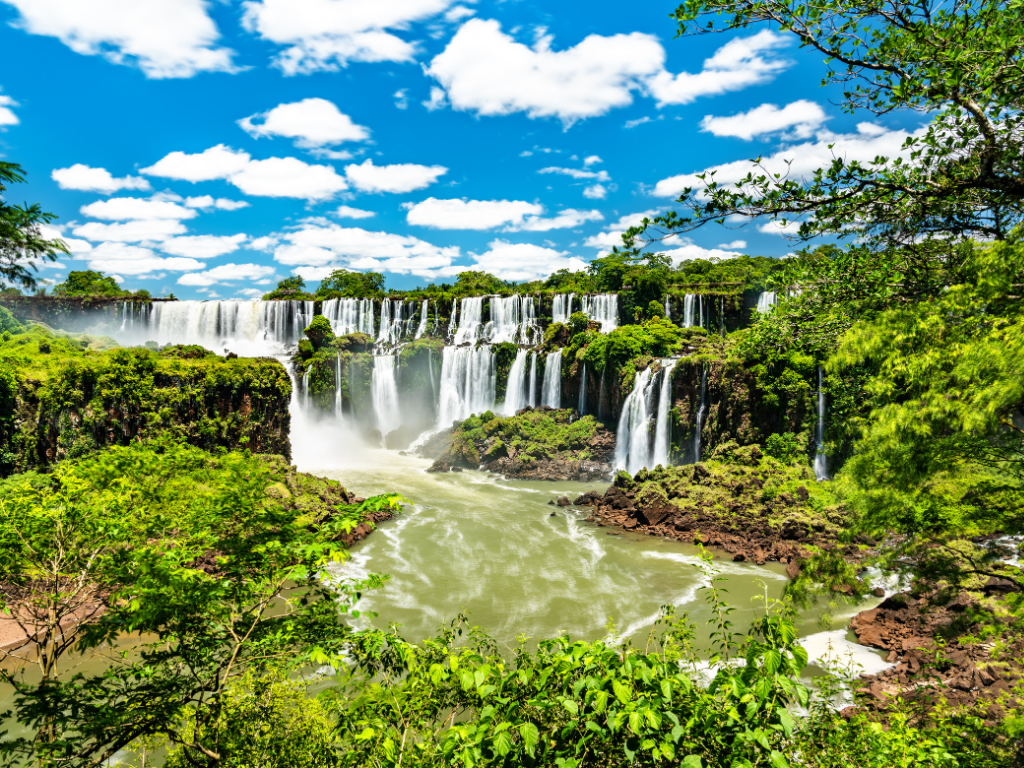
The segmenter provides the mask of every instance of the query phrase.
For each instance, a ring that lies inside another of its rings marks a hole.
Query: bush
[[[767,455],[771,456],[784,463],[788,463],[792,461],[802,453],[801,447],[797,438],[793,433],[788,432],[784,433],[775,433],[770,435],[765,442],[764,451]]]
[[[315,315],[309,325],[304,329],[304,333],[312,344],[314,349],[318,350],[330,344],[335,339],[334,334],[328,319],[322,315]]]

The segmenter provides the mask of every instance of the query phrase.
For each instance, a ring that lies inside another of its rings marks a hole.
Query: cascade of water
[[[534,300],[533,296],[524,296],[522,303],[522,315],[520,329],[519,343],[526,345],[535,343],[534,337],[535,331],[539,331],[536,318]],[[539,338],[535,341],[539,342]]]
[[[508,297],[491,297],[490,302],[491,318],[486,336],[490,343],[515,342],[519,341],[523,297],[516,295]]]
[[[384,343],[388,337],[391,326],[391,301],[387,299],[383,299],[381,308],[380,327],[376,340],[377,345]]]
[[[694,308],[696,296],[693,294],[686,294],[684,297],[683,322],[683,327],[691,327],[695,325],[694,320]]]
[[[437,403],[438,392],[432,353],[433,351],[433,347],[428,347],[428,370],[432,393],[432,401]]]
[[[526,361],[528,353],[527,349],[519,349],[509,374],[503,411],[506,416],[513,416],[519,410],[527,405],[526,376]]]
[[[818,411],[818,417],[816,434],[817,440],[816,453],[813,466],[816,479],[820,481],[828,479],[828,459],[825,453],[825,430],[826,408],[822,369],[819,364],[818,369],[819,384],[817,401]]]
[[[764,291],[759,294],[756,309],[756,311],[761,314],[765,314],[769,312],[776,303],[776,292]]]
[[[421,305],[419,325],[414,338],[419,339],[426,333],[429,316],[429,300],[424,299]]]
[[[548,354],[546,359],[543,386],[543,398],[542,405],[551,407],[556,409],[561,407],[561,374],[562,348]]]
[[[348,378],[350,397],[350,408],[351,414],[354,418],[356,416],[355,399],[352,395],[354,390],[355,372],[354,356],[349,360],[348,371]]]
[[[602,372],[599,390],[598,407],[598,420],[603,422],[605,413],[605,394],[606,368],[602,370]]]
[[[537,352],[531,352],[531,364],[529,380],[529,384],[528,403],[531,407],[536,408],[538,404],[537,391]]]
[[[699,403],[695,421],[695,430],[692,449],[695,464],[701,461],[702,443],[702,432],[707,411],[707,381],[708,371],[706,365],[702,372]]]
[[[311,369],[307,369],[303,374],[301,381],[302,399],[302,409],[308,412],[310,393],[309,384]]]
[[[475,413],[481,413],[493,409],[496,390],[496,373],[492,347],[484,346],[445,347],[443,353],[438,412],[438,426],[444,428]]]
[[[616,329],[618,325],[618,294],[600,294],[592,296],[585,296],[581,298],[581,312],[586,315],[588,319],[600,322],[602,332],[607,333]]]
[[[312,315],[312,303],[296,301],[182,301],[154,303],[152,312],[146,319],[146,334],[161,344],[199,344],[218,351],[225,345],[237,353],[257,355],[274,355],[283,353],[283,346],[294,343],[298,340]]]
[[[457,326],[457,316],[458,300],[453,298],[452,303],[451,315],[450,317],[447,332],[447,336],[450,343],[455,334]]]
[[[699,327],[706,327],[705,323],[703,297],[703,295],[698,296],[699,316]]]
[[[324,300],[320,313],[330,321],[332,330],[336,336],[343,336],[351,333],[360,332],[372,334],[372,301],[368,299],[341,298]]]
[[[652,462],[653,466],[670,466],[671,435],[671,426],[669,418],[672,396],[671,385],[672,373],[676,360],[663,361],[661,377],[661,384],[657,409],[655,437]]]
[[[586,365],[585,361],[582,367],[580,391],[578,406],[578,412],[581,416],[585,413],[586,401],[586,385],[587,381],[586,370]]]
[[[482,309],[484,296],[470,297],[462,299],[462,316],[453,342],[457,345],[468,343],[476,343],[479,338],[482,322]]]
[[[552,312],[552,323],[563,323],[567,322],[572,313],[572,305],[575,294],[570,293],[568,294],[558,294],[553,297]]]
[[[374,364],[371,379],[371,389],[372,401],[377,427],[381,434],[382,443],[387,435],[399,427],[401,423],[396,376],[397,354],[374,355],[373,360]]]
[[[625,401],[619,422],[616,440],[615,459],[616,469],[624,469],[631,475],[635,474],[640,468],[649,466],[651,454],[650,445],[649,403],[651,370],[648,368],[636,374],[633,389]]]
[[[671,319],[670,296],[666,293],[664,307],[665,315],[666,319]]]
[[[335,417],[340,420],[343,416],[342,397],[341,374],[341,357],[340,354],[336,356],[335,383]]]

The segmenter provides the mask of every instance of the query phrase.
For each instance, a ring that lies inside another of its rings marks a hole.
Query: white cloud
[[[108,194],[124,189],[149,190],[151,185],[145,178],[128,176],[121,178],[115,178],[104,168],[95,168],[82,164],[75,164],[67,168],[55,169],[50,175],[58,184],[59,188],[87,191],[93,191]]]
[[[761,160],[761,164],[768,173],[788,174],[788,179],[807,181],[816,169],[831,165],[834,157],[842,157],[846,161],[870,162],[878,156],[893,158],[901,154],[903,144],[909,136],[923,134],[923,128],[912,134],[899,130],[890,131],[869,123],[860,123],[857,133],[836,135],[826,131],[819,132],[816,141],[788,146]],[[652,194],[662,197],[677,197],[687,186],[699,191],[704,187],[694,172],[665,178],[656,184]],[[715,181],[722,185],[736,184],[754,170],[756,175],[762,173],[748,160],[740,160],[707,169],[715,171]]]
[[[308,266],[300,266],[291,270],[291,274],[300,276],[305,280],[316,281],[320,281],[331,275],[337,268],[333,266],[320,267]]]
[[[0,94],[0,127],[19,124],[19,120],[17,116],[10,107],[18,106],[18,103],[10,97]]]
[[[86,253],[93,250],[93,246],[84,240],[80,240],[75,238],[69,238],[63,235],[64,225],[50,224],[45,224],[40,226],[40,233],[43,238],[48,239],[61,239],[72,253],[74,258],[79,254]],[[45,268],[48,265],[54,264],[54,262],[43,261],[38,265]]]
[[[575,179],[593,179],[600,182],[606,182],[610,180],[609,174],[605,171],[594,171],[561,167],[546,167],[537,171],[541,174],[556,174],[569,176]]]
[[[603,215],[597,210],[584,211],[575,209],[564,209],[551,218],[542,218],[532,217],[528,218],[519,226],[509,228],[510,231],[548,231],[555,229],[572,228],[588,221],[599,221],[604,219]]]
[[[177,281],[178,285],[208,287],[220,283],[230,282],[242,280],[256,280],[268,277],[276,271],[273,267],[254,264],[225,264],[203,272],[184,274]]]
[[[817,103],[806,100],[798,100],[780,108],[773,104],[764,104],[746,112],[727,117],[706,115],[701,122],[701,130],[719,136],[727,136],[740,138],[748,141],[756,137],[792,129],[792,134],[795,138],[802,139],[808,138],[816,132],[828,117]]]
[[[376,212],[374,212],[343,205],[338,208],[334,212],[336,216],[343,218],[361,219],[375,216]]]
[[[763,223],[758,227],[759,231],[763,233],[784,236],[791,236],[796,234],[800,227],[800,222],[796,221],[788,220],[784,222],[781,220],[772,220]]]
[[[747,246],[747,241],[743,240],[734,240],[734,241],[727,243],[720,244],[718,247],[722,249],[745,249]]]
[[[88,240],[108,242],[125,242],[160,241],[173,236],[183,234],[188,230],[178,219],[140,219],[108,224],[97,222],[88,222],[74,228],[73,233]]]
[[[732,39],[720,48],[709,58],[704,61],[702,71],[696,74],[684,73],[673,75],[663,70],[646,81],[649,91],[658,101],[658,105],[690,103],[700,97],[735,91],[766,82],[791,65],[790,61],[772,58],[771,53],[788,45],[789,39],[769,30],[764,30],[750,37]]]
[[[220,198],[214,198],[210,195],[202,195],[204,196],[190,197],[185,198],[184,203],[187,207],[205,210],[213,208],[224,210],[236,210],[250,206],[249,202]]]
[[[288,47],[277,56],[274,63],[287,75],[311,73],[320,70],[336,70],[352,61],[378,62],[383,61],[412,61],[417,47],[387,31],[391,29],[406,29],[411,22],[424,20],[446,11],[452,4],[452,0],[386,0],[382,2],[368,2],[364,0],[247,0],[244,5],[243,25],[263,38]]]
[[[429,111],[434,111],[441,108],[447,104],[447,98],[444,89],[435,86],[430,89],[430,96],[429,100],[422,102],[423,106]]]
[[[539,204],[513,200],[480,200],[454,199],[442,200],[431,197],[421,202],[408,205],[407,222],[413,225],[442,229],[486,230],[505,225],[514,225],[521,224],[527,216],[540,216],[545,209]]]
[[[444,16],[445,20],[450,23],[456,23],[464,18],[475,15],[475,10],[460,5],[456,5],[446,12]]]
[[[196,211],[173,202],[159,199],[127,198],[111,198],[104,201],[98,201],[84,206],[80,209],[83,214],[95,218],[109,220],[139,220],[170,219],[179,220],[192,218],[197,215]]]
[[[234,150],[222,144],[210,148],[201,153],[189,154],[179,151],[171,152],[151,167],[142,169],[142,173],[149,175],[195,182],[227,178],[244,170],[251,160],[248,153]]]
[[[598,183],[587,187],[582,191],[585,198],[592,199],[604,199],[607,194],[607,188]]]
[[[586,269],[587,264],[579,258],[568,256],[568,252],[526,243],[512,243],[501,240],[495,240],[488,244],[489,250],[481,254],[470,254],[476,263],[471,268],[486,271],[504,280],[529,281],[543,278],[560,269],[578,271]]]
[[[146,275],[159,270],[180,271],[186,271],[205,268],[205,264],[190,258],[164,258],[155,257],[128,260],[112,259],[95,259],[88,262],[89,269],[106,272],[116,271],[123,274],[132,275]]]
[[[291,244],[278,246],[274,257],[278,262],[291,266],[326,266],[330,264],[360,270],[387,271],[424,277],[434,277],[438,268],[448,267],[461,254],[458,247],[440,247],[414,237],[343,227],[332,224],[327,226],[307,225],[283,237]]]
[[[404,88],[398,90],[392,95],[395,100],[395,105],[397,109],[404,110],[408,108],[408,100],[407,93],[408,89]]]
[[[228,180],[246,194],[271,197],[288,197],[315,200],[326,199],[347,188],[346,180],[329,165],[309,165],[294,157],[250,161],[244,170],[231,176]]]
[[[700,259],[729,259],[745,255],[740,252],[720,249],[707,249],[687,241],[683,238],[686,243],[680,247],[657,251],[669,257],[676,266],[685,261]]]
[[[612,247],[619,247],[623,246],[622,236],[628,228],[641,225],[644,218],[652,218],[659,213],[656,209],[642,212],[624,215],[615,222],[610,224],[605,231],[589,237],[584,241],[583,245],[596,248],[604,252],[610,251]]]
[[[584,158],[584,166],[588,167],[593,164],[603,162],[602,158],[596,155],[592,155]]]
[[[414,164],[396,164],[381,166],[375,166],[370,158],[359,164],[346,165],[346,176],[353,186],[362,191],[376,193],[404,193],[424,188],[435,182],[437,178],[449,171],[446,167],[437,165],[429,166]]]
[[[632,103],[634,92],[653,95],[661,105],[687,103],[700,96],[735,90],[766,81],[789,64],[767,54],[787,43],[785,38],[769,31],[728,42],[706,61],[702,72],[673,74],[664,70],[665,52],[656,37],[636,32],[610,36],[590,35],[576,45],[559,51],[551,50],[552,36],[541,33],[531,48],[503,33],[496,20],[471,19],[459,29],[444,51],[433,59],[425,72],[441,84],[453,108],[483,115],[503,115],[524,111],[530,118],[557,117],[567,126],[580,119],[597,116]]]
[[[263,295],[265,291],[259,289],[253,288],[247,288],[236,291],[236,294],[249,298],[258,298]]]
[[[299,148],[317,148],[334,145],[349,141],[360,142],[368,140],[370,136],[369,129],[353,122],[349,116],[343,113],[331,102],[321,98],[308,98],[297,102],[281,104],[266,112],[256,114],[239,120],[238,124],[254,138],[279,136],[293,139]]]
[[[252,240],[247,247],[251,250],[255,250],[268,252],[272,250],[278,245],[279,241],[277,238],[270,236],[263,236]]]
[[[208,3],[204,0],[17,0],[6,0],[21,12],[21,16],[14,24],[30,33],[55,37],[76,52],[85,55],[101,55],[115,64],[135,64],[150,78],[190,77],[201,71],[234,71],[230,50],[216,45],[220,34],[207,12]]]
[[[243,233],[230,236],[198,235],[194,236],[177,237],[166,240],[158,246],[160,250],[173,255],[203,259],[215,258],[238,250],[249,238]]]

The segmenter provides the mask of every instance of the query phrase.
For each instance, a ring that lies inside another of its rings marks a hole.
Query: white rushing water
[[[474,344],[480,339],[480,333],[482,329],[482,311],[484,296],[464,298],[461,301],[461,318],[454,339],[454,344],[458,345],[467,343]]]
[[[765,314],[769,313],[776,303],[776,293],[769,291],[760,292],[756,307],[756,312],[760,314]]]
[[[699,400],[695,420],[695,428],[692,446],[692,455],[693,463],[697,463],[701,461],[702,455],[702,434],[708,408],[707,395],[707,384],[708,370],[706,365],[702,371]]]
[[[438,428],[447,428],[455,421],[460,421],[475,413],[479,414],[493,409],[496,393],[496,370],[492,348],[485,345],[477,347],[468,346],[458,347],[448,346],[443,351],[441,378],[439,387],[440,395],[438,409]]]
[[[586,407],[586,396],[587,376],[586,363],[584,362],[582,367],[580,391],[577,410],[581,416],[585,413]]]
[[[615,469],[625,469],[631,476],[642,468],[650,465],[651,458],[649,404],[650,396],[651,370],[647,368],[636,374],[633,388],[624,404],[618,425],[615,454]]]
[[[538,353],[535,351],[531,353],[531,359],[529,379],[528,404],[532,407],[536,408],[538,404],[537,373],[537,359]]]
[[[684,296],[683,319],[682,323],[683,327],[694,327],[702,324],[702,297],[695,294],[687,294]]]
[[[618,328],[618,294],[601,294],[592,296],[585,296],[581,298],[582,306],[581,311],[591,320],[601,323],[601,332],[608,333]]]
[[[217,352],[228,349],[238,354],[253,355],[282,355],[286,346],[297,342],[313,316],[314,301],[249,301],[219,300],[214,301],[190,301],[156,302],[145,326],[137,329],[135,335],[142,335],[161,344],[199,344]]]
[[[818,414],[816,434],[817,441],[816,446],[816,453],[813,466],[816,478],[819,482],[828,479],[828,458],[825,452],[825,431],[826,409],[825,395],[823,387],[823,375],[821,366],[818,365],[818,391],[817,402]]]
[[[552,312],[552,323],[566,323],[571,315],[573,300],[576,294],[558,294],[553,297]]]
[[[345,298],[341,299],[328,299],[323,302],[321,313],[330,321],[332,330],[337,337],[357,332],[364,333],[372,337],[374,333],[374,310],[373,301],[369,299],[360,299]]]
[[[662,360],[661,384],[657,409],[655,436],[652,462],[653,466],[670,466],[671,438],[671,425],[669,419],[672,397],[671,385],[672,381],[672,373],[676,364],[675,360]]]
[[[561,376],[562,348],[555,351],[548,354],[545,366],[543,385],[543,397],[541,405],[556,408],[561,408]]]
[[[401,426],[402,421],[400,411],[396,377],[397,355],[392,354],[374,355],[374,364],[371,377],[371,390],[372,402],[377,426],[383,439],[391,432]]]
[[[509,374],[503,411],[505,416],[513,416],[519,410],[528,405],[526,362],[528,355],[528,349],[519,349]]]
[[[429,315],[429,300],[424,299],[421,304],[419,325],[414,338],[417,339],[421,338],[427,331]]]
[[[507,297],[490,297],[490,308],[491,318],[484,335],[487,341],[494,344],[505,342],[526,345],[533,343],[538,329],[536,320],[534,300],[532,296],[517,295]]]

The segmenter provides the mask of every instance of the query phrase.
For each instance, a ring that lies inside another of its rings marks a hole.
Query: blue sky
[[[311,284],[336,267],[383,271],[389,287],[406,288],[478,268],[512,280],[534,280],[562,267],[577,269],[609,250],[631,218],[667,207],[696,171],[717,167],[720,181],[743,177],[753,156],[801,177],[838,154],[863,159],[896,154],[908,133],[920,129],[910,118],[843,114],[835,104],[841,93],[820,87],[823,57],[762,26],[731,34],[675,39],[671,3],[590,2],[404,0],[0,0],[0,44],[8,64],[0,75],[0,157],[24,165],[30,183],[8,190],[8,200],[37,202],[58,215],[59,233],[72,247],[74,257],[42,272],[56,281],[70,269],[95,268],[120,277],[125,287],[190,298],[257,296],[288,274],[302,274]],[[674,259],[787,254],[794,246],[775,225],[757,221],[736,230],[713,226],[663,246]]]

